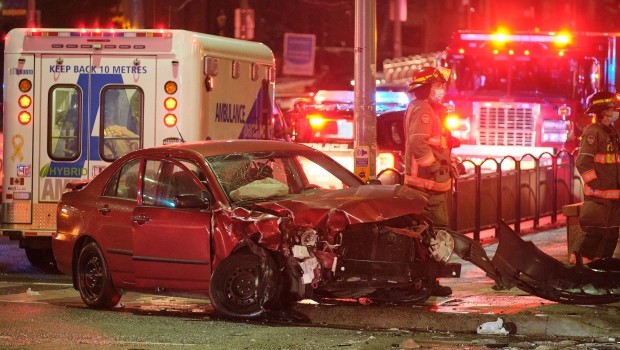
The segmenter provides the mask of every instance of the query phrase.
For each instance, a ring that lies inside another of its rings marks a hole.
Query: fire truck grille
[[[535,142],[535,114],[532,108],[497,106],[480,106],[479,113],[479,123],[478,127],[479,135],[478,144],[485,145],[514,146],[533,146]]]

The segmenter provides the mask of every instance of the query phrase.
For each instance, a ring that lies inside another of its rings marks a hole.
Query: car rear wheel
[[[210,298],[215,311],[227,317],[242,318],[252,318],[261,315],[266,309],[262,306],[268,307],[277,299],[279,280],[273,259],[268,256],[266,263],[261,265],[260,257],[249,252],[241,252],[230,256],[221,262],[214,271],[210,284]]]
[[[88,306],[94,308],[110,308],[116,305],[119,301],[121,296],[112,285],[110,273],[102,251],[98,244],[94,242],[90,242],[83,247],[80,252],[77,264],[77,282],[79,292],[84,303]]]

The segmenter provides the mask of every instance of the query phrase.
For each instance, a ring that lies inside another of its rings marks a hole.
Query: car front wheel
[[[249,252],[242,252],[230,256],[221,262],[214,271],[209,287],[210,299],[215,311],[227,317],[242,318],[252,318],[261,315],[265,310],[263,306],[269,306],[277,297],[277,289],[279,280],[273,259],[266,255],[266,262],[262,264],[258,256]]]
[[[94,308],[110,308],[116,305],[119,301],[121,297],[112,284],[109,270],[101,249],[98,244],[94,242],[90,242],[83,247],[80,252],[77,264],[77,281],[79,292],[84,303],[88,306]]]

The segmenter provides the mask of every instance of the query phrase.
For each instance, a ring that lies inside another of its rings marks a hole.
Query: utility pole
[[[375,95],[376,81],[376,5],[375,0],[355,0],[355,29],[354,52],[354,118],[355,122],[354,145],[354,173],[365,181],[376,178],[376,156],[377,152],[376,119],[376,106]]]
[[[407,17],[407,4],[406,0],[390,0],[390,19],[393,23],[393,57],[402,57],[402,22],[405,22]]]

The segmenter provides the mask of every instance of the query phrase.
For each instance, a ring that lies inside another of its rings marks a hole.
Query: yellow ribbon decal
[[[11,156],[11,160],[14,161],[17,159],[21,162],[23,159],[22,149],[24,144],[24,139],[22,135],[16,135],[12,137],[11,141],[14,148],[13,154]]]

